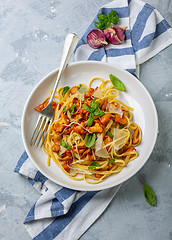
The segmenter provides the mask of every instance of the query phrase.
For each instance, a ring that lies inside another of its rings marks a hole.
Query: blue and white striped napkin
[[[78,47],[75,53],[75,60],[78,61],[90,60],[94,60],[111,63],[124,69],[135,75],[139,76],[139,65],[151,58],[172,43],[172,30],[167,22],[156,9],[148,4],[138,0],[116,0],[111,2],[100,9],[98,13],[102,13],[108,15],[112,9],[116,10],[120,20],[118,26],[122,27],[126,26],[127,27],[125,31],[126,38],[124,43],[120,45],[115,45],[109,44],[103,48],[96,49],[92,49],[87,43],[87,36],[90,31],[95,28],[94,23],[97,19],[96,16],[79,42]]]
[[[24,222],[27,230],[31,237],[35,240],[77,240],[93,223],[102,213],[106,208],[118,190],[120,186],[100,191],[88,192],[76,191],[62,187],[54,183],[41,174],[30,160],[25,151],[18,162],[14,171],[19,173],[25,177],[36,189],[41,195],[30,210]],[[114,45],[110,44],[104,48],[103,47],[97,50],[90,48],[87,44],[86,38],[88,33],[95,28],[94,25],[95,18],[79,42],[75,54],[75,61],[94,60],[108,62],[125,69],[131,73],[138,76],[138,65],[149,59],[172,43],[172,30],[169,25],[156,9],[144,2],[137,0],[116,0],[100,8],[99,13],[103,13],[107,15],[112,9],[116,10],[120,19],[119,26],[127,26],[125,32],[126,38],[124,43],[120,45]]]

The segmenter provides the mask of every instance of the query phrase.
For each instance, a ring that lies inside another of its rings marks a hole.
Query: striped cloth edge
[[[24,222],[27,230],[31,237],[35,240],[49,240],[53,239],[60,240],[77,240],[103,212],[111,201],[121,185],[101,191],[87,192],[76,191],[59,186],[48,179],[41,173],[36,168],[29,158],[25,151],[18,162],[14,171],[19,173],[24,176],[41,195],[30,210]],[[138,0],[116,0],[106,5],[100,9],[98,13],[103,13],[107,15],[112,9],[116,10],[120,18],[120,26],[128,26],[125,32],[126,38],[124,44],[117,46],[110,44],[107,47],[96,50],[92,49],[87,45],[86,38],[87,34],[94,28],[94,24],[95,18],[79,42],[75,54],[75,61],[95,60],[112,63],[127,70],[134,75],[138,75],[138,65],[146,61],[165,48],[172,43],[172,32],[171,28],[167,22],[156,9],[148,4]]]

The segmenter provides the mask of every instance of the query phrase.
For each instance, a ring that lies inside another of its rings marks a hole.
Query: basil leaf
[[[91,100],[91,102],[90,106],[92,106],[92,105],[96,100],[96,98],[92,99],[94,100]]]
[[[94,119],[94,114],[92,113],[90,113],[89,119],[87,120],[87,124],[90,128],[92,126]]]
[[[79,86],[79,90],[82,86],[82,85],[81,83]]]
[[[111,23],[114,23],[112,24],[117,25],[119,20],[119,16],[115,16],[115,17],[111,19]]]
[[[71,117],[73,115],[75,106],[75,102],[69,109]]]
[[[103,14],[98,14],[97,17],[98,21],[103,22],[101,21],[107,20],[107,16]]]
[[[86,134],[84,141],[86,147],[88,148],[92,147],[95,143],[96,139],[96,134],[95,133],[91,134],[87,133],[89,134]]]
[[[117,89],[121,91],[125,91],[125,87],[121,80],[120,80],[116,77],[114,75],[110,74],[109,76],[112,83],[115,89]]]
[[[115,10],[111,10],[111,11],[108,15],[109,20],[110,19],[116,16],[116,11]]]
[[[115,159],[109,159],[109,163],[114,163],[115,161]]]
[[[70,88],[71,87],[67,86],[63,88],[62,96],[63,95],[65,95]]]
[[[156,206],[156,196],[154,192],[151,187],[146,184],[144,184],[143,189],[145,198],[147,202],[151,205]]]
[[[96,167],[100,167],[101,165],[100,164],[95,162],[94,160],[88,168],[89,169],[96,169]]]
[[[112,138],[115,137],[108,131],[107,130],[107,135]]]
[[[66,106],[63,108],[63,112],[65,112],[67,107]]]
[[[95,21],[94,23],[95,27],[101,30],[105,29],[106,27],[105,26],[107,22],[108,21],[97,22]]]
[[[94,115],[98,116],[98,115],[102,116],[105,115],[105,112],[101,110],[95,110]]]
[[[85,104],[84,103],[83,107],[86,111],[91,113],[92,111],[92,109],[88,106]]]
[[[70,147],[69,143],[67,143],[63,140],[61,140],[60,143],[60,145],[64,147],[65,148],[70,149]]]
[[[95,27],[101,30],[102,30],[110,26],[110,25],[112,22],[115,26],[118,22],[119,18],[116,14],[116,11],[114,10],[110,10],[112,11],[108,14],[108,18],[106,15],[102,14],[98,14],[97,17],[97,18],[99,22],[94,21],[96,22],[94,22]]]
[[[104,29],[109,27],[111,23],[111,19],[110,21],[107,21],[105,25]]]
[[[99,106],[99,103],[94,101],[94,102],[91,103],[92,109],[91,108],[92,112],[93,112],[97,110]]]

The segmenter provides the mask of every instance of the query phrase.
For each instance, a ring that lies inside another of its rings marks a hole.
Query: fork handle
[[[63,72],[71,57],[77,45],[79,39],[77,35],[73,33],[74,34],[68,34],[66,38],[63,50],[63,53],[60,66],[57,77],[56,81],[51,97],[49,101],[49,104],[51,104],[53,100],[58,84],[59,81]]]

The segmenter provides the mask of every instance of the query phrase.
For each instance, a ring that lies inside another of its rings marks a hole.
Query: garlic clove
[[[101,31],[97,29],[93,29],[87,36],[87,42],[89,46],[96,49],[108,44],[108,42],[106,40],[105,34]]]

